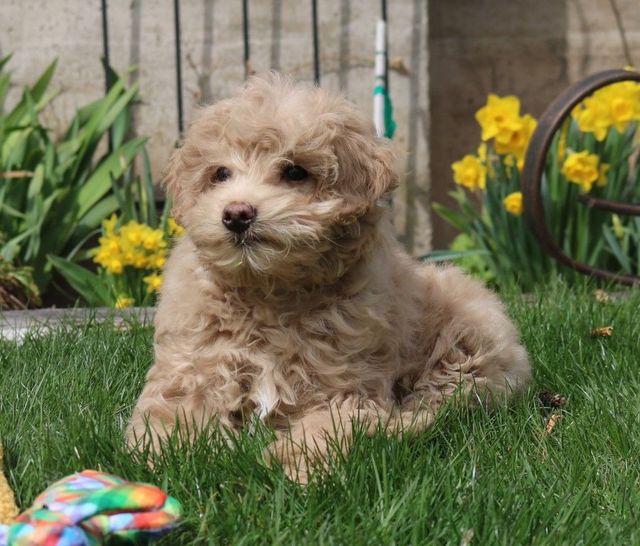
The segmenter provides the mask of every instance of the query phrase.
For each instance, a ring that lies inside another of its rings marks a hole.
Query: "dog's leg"
[[[239,378],[228,372],[215,374],[198,372],[194,366],[184,366],[175,371],[157,361],[148,374],[147,381],[135,407],[127,431],[127,441],[130,446],[140,448],[148,445],[151,450],[157,452],[165,438],[171,435],[178,425],[180,440],[189,442],[204,428],[211,423],[221,426],[230,431],[242,420],[236,414],[240,408],[244,388]]]
[[[390,411],[368,400],[362,400],[355,398],[347,398],[346,400],[329,404],[311,411],[293,424],[289,430],[279,433],[276,441],[266,448],[265,458],[271,462],[275,457],[281,463],[285,472],[290,479],[304,484],[308,481],[310,472],[315,468],[324,466],[328,463],[333,452],[338,451],[346,454],[350,449],[353,438],[354,427],[363,427],[364,432],[369,435],[373,434],[379,426],[386,427],[390,420]]]
[[[401,382],[403,387],[409,390],[409,394],[401,400],[402,412],[425,406],[436,412],[445,399],[454,396],[472,404],[484,401],[499,403],[524,388],[530,380],[531,373],[527,353],[520,343],[517,332],[496,296],[478,282],[464,275],[457,268],[442,269],[432,276],[432,281],[437,282],[441,298],[435,301],[444,318],[437,329],[438,333],[424,358],[424,364]]]
[[[130,447],[142,449],[148,446],[150,450],[156,453],[160,451],[162,443],[173,433],[174,429],[178,426],[180,440],[189,442],[194,438],[197,431],[203,428],[213,418],[213,414],[200,407],[194,413],[193,406],[188,397],[171,399],[159,393],[152,384],[146,386],[134,410],[127,429],[127,442]]]
[[[409,388],[410,392],[400,400],[400,426],[409,432],[418,432],[426,428],[420,424],[425,421],[419,416],[425,411],[435,414],[443,403],[449,399],[470,405],[485,404],[500,404],[523,389],[529,381],[529,373],[523,364],[527,362],[526,353],[520,345],[503,346],[497,351],[495,345],[490,349],[485,346],[485,350],[472,350],[462,338],[460,341],[434,362],[430,362],[417,377]],[[416,414],[415,425],[411,421],[411,414]]]

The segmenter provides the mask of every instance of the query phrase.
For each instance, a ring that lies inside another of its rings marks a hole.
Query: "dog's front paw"
[[[282,435],[265,449],[262,455],[269,466],[281,465],[286,476],[291,480],[304,485],[308,482],[310,470],[309,465],[309,456],[305,445],[298,443],[289,435]]]
[[[326,433],[311,435],[300,432],[293,431],[279,434],[277,439],[264,450],[264,457],[269,465],[280,464],[288,478],[304,485],[308,483],[311,472],[326,465]]]

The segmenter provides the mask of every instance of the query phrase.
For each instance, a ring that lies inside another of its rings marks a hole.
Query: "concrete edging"
[[[99,322],[110,322],[116,326],[123,326],[132,321],[145,325],[152,324],[156,309],[152,307],[137,307],[124,309],[102,308],[52,308],[32,310],[6,311],[0,311],[0,339],[11,341],[22,341],[28,333],[36,333],[41,336],[68,326],[74,326],[89,320],[95,320]]]

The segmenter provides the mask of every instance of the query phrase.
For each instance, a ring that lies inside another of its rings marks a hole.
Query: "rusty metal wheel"
[[[554,258],[563,264],[582,273],[600,278],[614,281],[629,285],[640,283],[640,276],[621,274],[593,267],[575,260],[564,252],[553,238],[546,224],[545,215],[541,194],[542,179],[546,164],[548,152],[554,136],[574,107],[599,88],[622,81],[640,81],[640,72],[615,69],[601,72],[588,77],[570,86],[555,99],[541,116],[529,144],[522,176],[522,187],[525,212],[529,225],[544,250]],[[587,196],[581,196],[577,199],[584,205],[624,215],[640,216],[640,205],[606,200]]]

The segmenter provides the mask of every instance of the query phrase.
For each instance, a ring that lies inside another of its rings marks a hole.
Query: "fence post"
[[[254,73],[251,67],[250,54],[249,20],[249,11],[248,0],[243,0],[242,4],[243,12],[243,43],[244,51],[243,55],[244,69],[244,76],[245,80]]]
[[[103,65],[105,76],[105,95],[108,94],[112,84],[112,80],[110,66],[110,53],[109,48],[108,25],[107,3],[106,0],[101,0],[101,19],[102,27],[103,49]],[[112,151],[112,132],[110,127],[108,133],[108,150],[110,154]]]
[[[320,65],[319,42],[318,27],[317,4],[317,0],[311,0],[312,16],[312,26],[313,48],[314,77],[314,82],[316,85],[320,85]]]
[[[182,87],[181,35],[180,18],[180,9],[179,0],[174,0],[174,13],[175,35],[176,72],[177,113],[179,138],[182,137],[184,129],[183,104]]]

